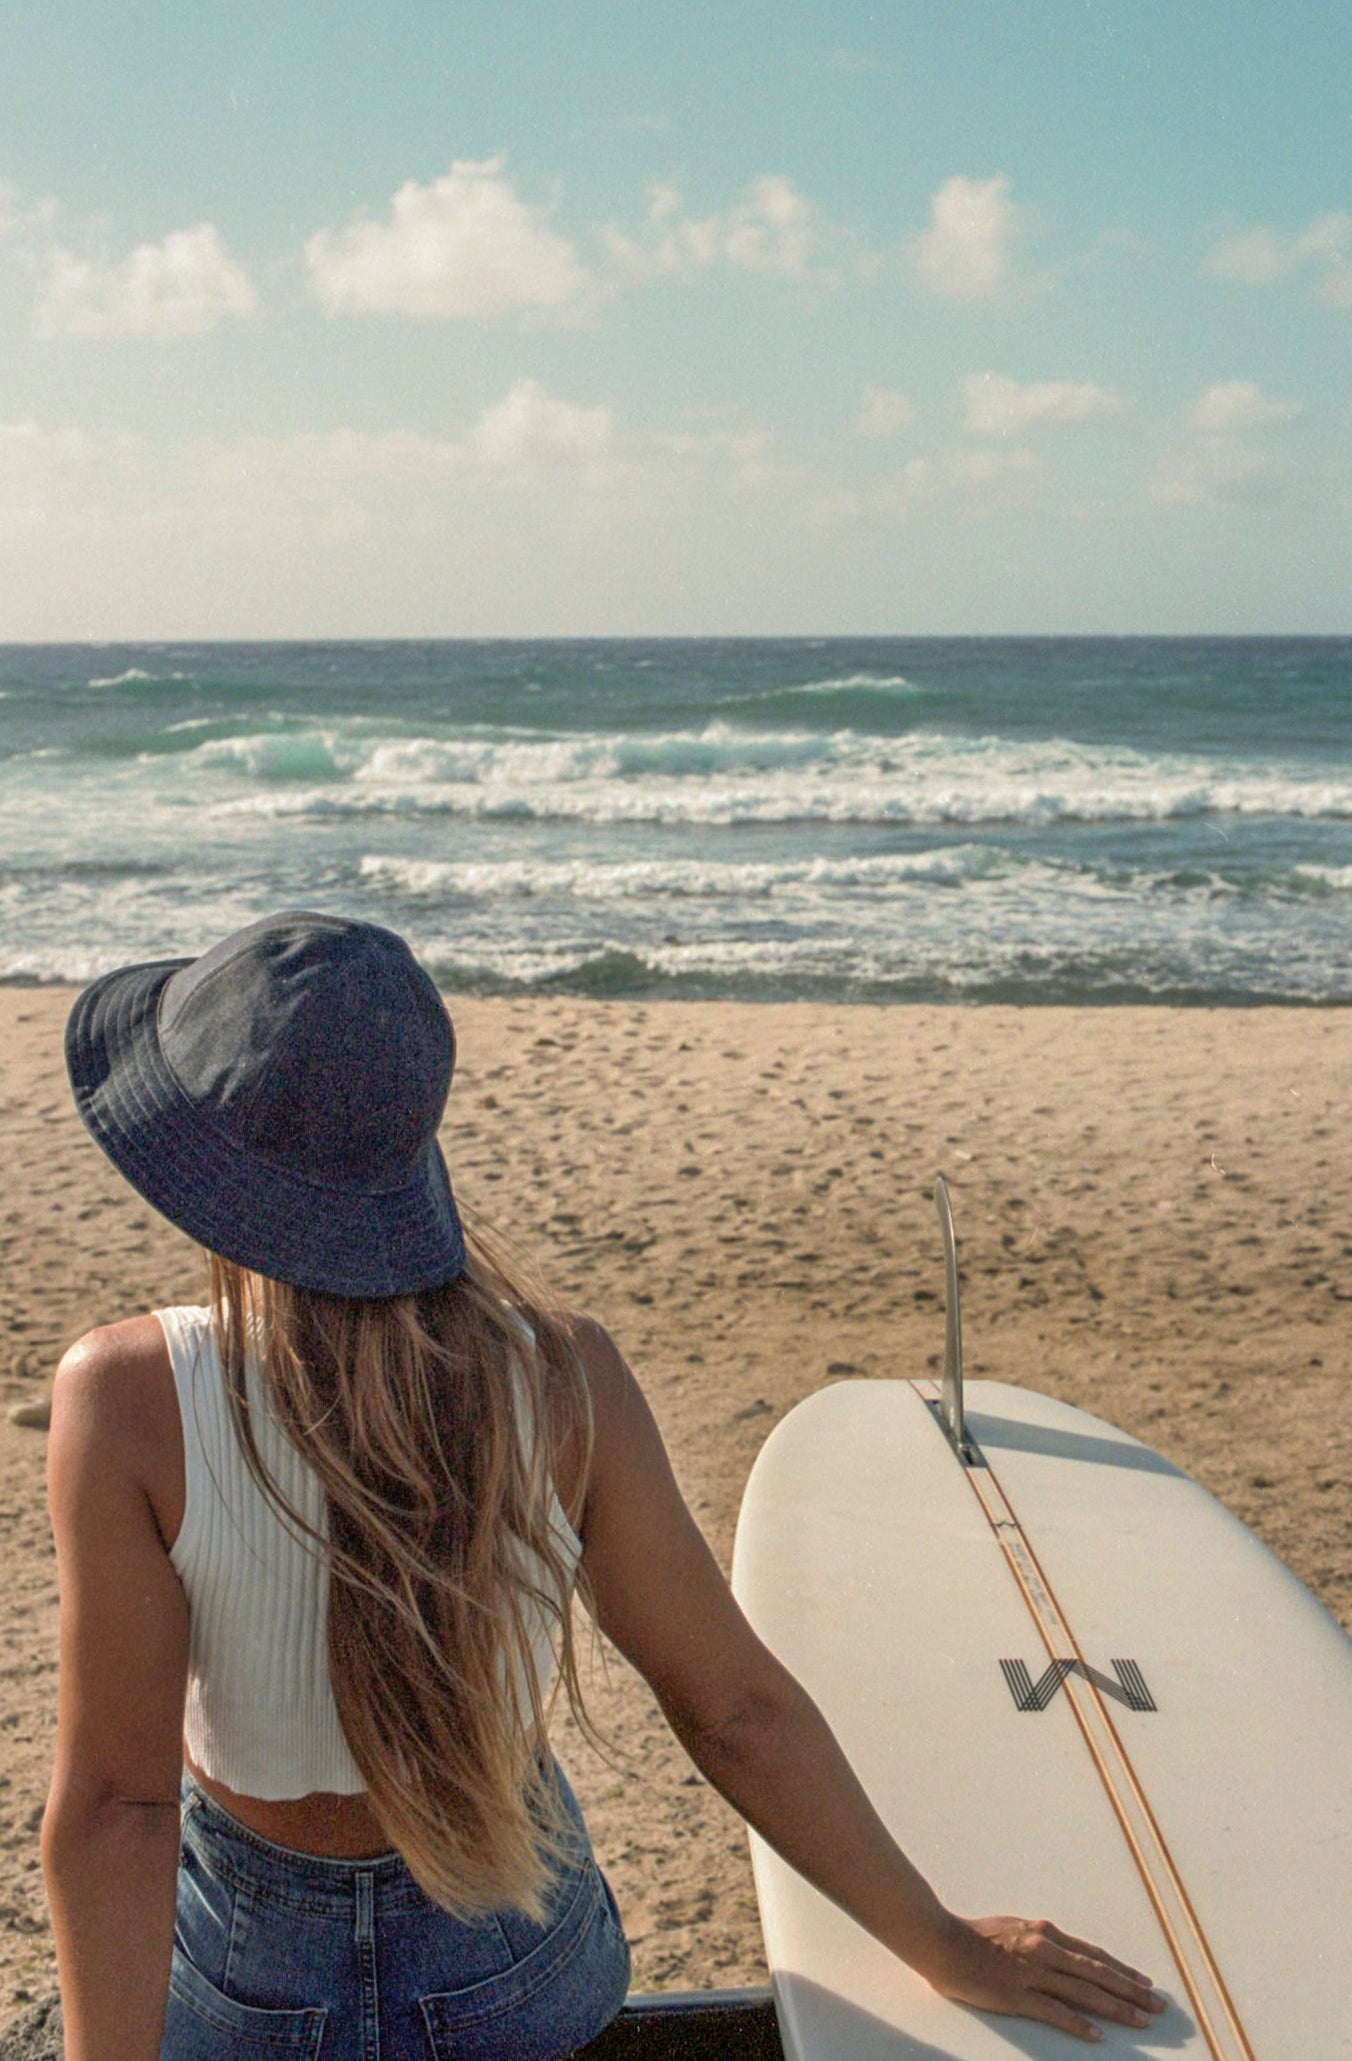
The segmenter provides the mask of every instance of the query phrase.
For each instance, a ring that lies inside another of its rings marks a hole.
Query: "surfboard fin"
[[[967,1466],[985,1465],[979,1449],[968,1435],[965,1421],[963,1391],[963,1365],[958,1257],[949,1191],[944,1176],[940,1173],[935,1181],[934,1198],[939,1217],[944,1246],[946,1281],[946,1332],[941,1397],[935,1409],[941,1424],[959,1459]]]

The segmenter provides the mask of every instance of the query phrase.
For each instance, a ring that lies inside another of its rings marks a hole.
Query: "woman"
[[[368,924],[290,913],[254,924],[198,959],[122,969],[82,994],[67,1029],[67,1063],[85,1124],[138,1191],[209,1252],[211,1306],[138,1317],[89,1334],[61,1362],[54,1393],[49,1480],[62,1598],[57,1758],[42,1838],[70,2061],[472,2056],[549,2061],[586,2043],[620,2007],[629,1963],[616,1912],[545,1734],[555,1676],[578,1703],[568,1601],[575,1582],[599,1625],[646,1677],[697,1766],[792,1864],[948,1996],[1096,2037],[1092,2014],[1139,2025],[1160,2005],[1143,1977],[1092,1946],[1014,1918],[962,1919],[947,1911],[877,1819],[819,1712],[746,1625],[683,1503],[638,1384],[599,1326],[555,1311],[462,1232],[436,1135],[453,1068],[453,1033],[437,993],[399,938]]]

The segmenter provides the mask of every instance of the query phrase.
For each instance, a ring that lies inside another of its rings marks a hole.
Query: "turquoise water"
[[[123,961],[196,951],[233,926],[280,905],[342,910],[393,925],[450,988],[864,1000],[1352,1001],[1352,640],[833,639],[0,647],[0,978],[80,980]]]

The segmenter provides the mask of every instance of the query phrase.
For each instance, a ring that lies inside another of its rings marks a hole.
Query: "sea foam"
[[[401,931],[451,986],[565,986],[581,992],[1035,1000],[1352,1001],[1352,750],[1345,725],[1352,641],[871,640],[554,644],[4,647],[0,657],[0,977],[82,978],[109,965],[193,951],[270,908],[305,906],[365,915]]]
[[[559,738],[316,742],[313,748],[342,784],[335,790],[219,798],[219,809],[265,815],[424,813],[472,817],[512,816],[609,825],[891,824],[923,827],[1167,822],[1210,815],[1352,819],[1352,780],[1297,766],[1218,767],[1199,759],[1154,757],[1122,747],[1085,747],[1067,740],[1029,742],[918,732],[886,741],[852,732],[751,734],[718,724],[701,732],[622,737],[591,734]],[[300,747],[277,740],[231,740],[203,745],[195,756],[205,765],[258,759],[258,778],[306,777]],[[268,754],[276,750],[278,771],[269,771]]]

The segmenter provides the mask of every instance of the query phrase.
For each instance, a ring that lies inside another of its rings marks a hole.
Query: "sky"
[[[677,8],[641,0],[352,0],[28,5],[6,0],[0,85],[0,641],[295,637],[779,634],[1331,633],[1352,629],[1352,9],[1297,0],[925,0],[752,0]]]

